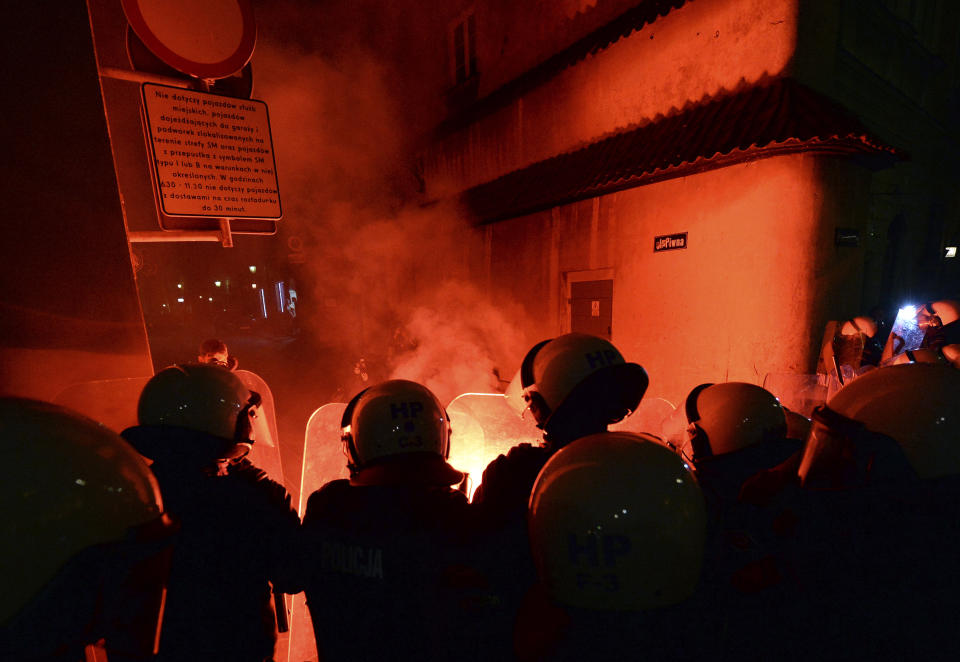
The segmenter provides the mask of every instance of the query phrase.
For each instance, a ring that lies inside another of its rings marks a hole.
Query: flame
[[[483,472],[487,465],[499,455],[507,453],[510,448],[519,443],[539,444],[540,434],[531,417],[522,418],[512,409],[505,395],[494,393],[465,393],[454,399],[447,408],[452,430],[451,437],[450,464],[469,475],[467,495],[470,499],[481,482]]]

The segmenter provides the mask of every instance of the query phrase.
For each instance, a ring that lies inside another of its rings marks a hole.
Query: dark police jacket
[[[297,591],[286,579],[284,556],[295,543],[299,527],[299,519],[284,488],[246,460],[233,465],[225,476],[208,475],[202,469],[160,459],[151,467],[159,482],[166,510],[181,521],[181,530],[175,543],[161,636],[159,660],[267,660],[272,658],[276,637],[276,623],[271,598],[270,581],[281,590]]]
[[[471,528],[466,498],[462,493],[445,486],[403,485],[351,485],[348,480],[335,480],[310,495],[303,522],[299,565],[321,660],[428,659],[468,659],[473,656],[471,633],[477,634],[478,623],[471,622],[463,604],[464,590],[460,583],[469,562],[468,538]]]
[[[494,524],[503,523],[517,517],[525,518],[530,494],[537,475],[552,455],[551,451],[544,447],[523,443],[511,448],[506,455],[500,455],[487,466],[482,475],[482,482],[475,492],[472,503],[475,509]]]

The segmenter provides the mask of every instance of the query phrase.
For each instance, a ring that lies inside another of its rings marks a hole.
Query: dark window
[[[475,16],[471,13],[453,27],[452,39],[453,59],[455,84],[461,84],[476,74],[477,70],[476,39],[476,25]]]
[[[472,13],[467,20],[467,58],[469,65],[468,76],[475,74],[477,69],[476,42],[476,24],[475,17]]]
[[[458,83],[464,81],[467,76],[467,64],[465,56],[465,33],[464,24],[460,23],[454,29],[454,47],[455,69],[455,78]]]

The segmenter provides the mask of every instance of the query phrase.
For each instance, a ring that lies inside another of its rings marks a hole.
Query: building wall
[[[449,24],[454,24],[470,12],[475,14],[477,27],[478,95],[482,97],[539,64],[552,55],[613,20],[624,12],[638,5],[637,0],[529,0],[523,3],[512,0],[486,0],[479,2],[443,2],[450,17]]]
[[[41,4],[25,3],[4,18],[4,45],[9,48],[3,75],[4,89],[12,101],[5,108],[2,171],[5,190],[0,207],[5,225],[0,254],[0,393],[52,400],[65,387],[76,382],[153,374],[130,258],[85,4],[81,1],[58,3],[55,10]]]
[[[821,158],[781,157],[632,190],[488,226],[491,277],[543,320],[530,342],[564,330],[568,273],[612,268],[614,274],[613,339],[638,349],[655,346],[660,366],[668,376],[662,395],[676,397],[698,380],[741,379],[759,382],[768,371],[810,372],[825,321],[866,313],[878,303],[894,314],[898,305],[930,297],[960,297],[960,260],[942,260],[944,246],[960,243],[960,207],[957,189],[957,71],[960,5],[933,0],[901,4],[892,0],[695,0],[564,70],[505,107],[438,141],[425,158],[428,193],[440,195],[481,183],[719,93],[781,74],[795,77],[855,112],[873,135],[907,152],[907,161],[874,173],[853,162]],[[532,65],[553,53],[530,54],[551,42],[538,36],[544,25],[563,26],[590,16],[564,17],[559,3],[552,12],[544,7],[541,24],[500,21],[504,44],[512,44],[529,29],[534,33],[521,60]],[[688,250],[652,255],[652,237],[692,228]],[[834,246],[836,228],[855,228],[860,238],[856,248]],[[496,59],[496,53],[480,51],[481,92],[486,58]],[[640,301],[653,302],[652,323]],[[712,240],[707,249],[698,237]]]
[[[512,104],[439,141],[426,155],[425,166],[429,194],[466,188],[562,152],[569,151],[615,131],[665,115],[708,96],[783,73],[789,66],[796,46],[797,0],[698,0],[685,5],[560,73]],[[523,25],[515,25],[509,34],[511,39],[522,38]]]
[[[739,380],[760,384],[769,372],[812,373],[824,323],[856,308],[862,287],[863,249],[835,247],[833,234],[839,218],[846,226],[863,228],[863,183],[870,175],[857,166],[827,158],[799,154],[765,159],[633,189],[489,226],[492,286],[499,293],[521,302],[540,326],[529,330],[529,343],[567,331],[566,282],[576,272],[611,269],[614,281],[612,339],[628,359],[644,364],[651,376],[650,395],[678,403],[695,384],[707,381]],[[653,253],[654,236],[688,232],[688,248]]]
[[[841,0],[802,2],[795,74],[800,80],[834,98],[853,112],[873,134],[905,151],[908,158],[871,178],[870,228],[865,240],[873,244],[874,260],[886,261],[887,274],[882,283],[866,283],[865,300],[885,299],[892,308],[917,299],[960,296],[960,259],[944,259],[944,246],[960,244],[960,193],[956,186],[960,171],[960,4],[946,0],[922,0],[910,3],[893,0]]]

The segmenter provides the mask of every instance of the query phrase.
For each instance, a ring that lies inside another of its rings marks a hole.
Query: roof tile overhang
[[[562,71],[601,51],[686,4],[693,0],[644,0],[636,6],[629,9],[610,22],[585,36],[561,51],[555,54],[518,77],[508,82],[474,103],[466,110],[442,122],[436,129],[436,137],[441,139],[508,105],[532,90],[540,86]]]
[[[789,78],[778,78],[692,103],[667,116],[658,116],[648,123],[611,135],[580,149],[541,161],[462,192],[461,201],[480,224],[519,216],[626,189],[753,160],[791,153],[810,152],[825,155],[846,155],[860,158],[868,167],[883,167],[907,155],[872,138],[853,115],[831,100]]]

